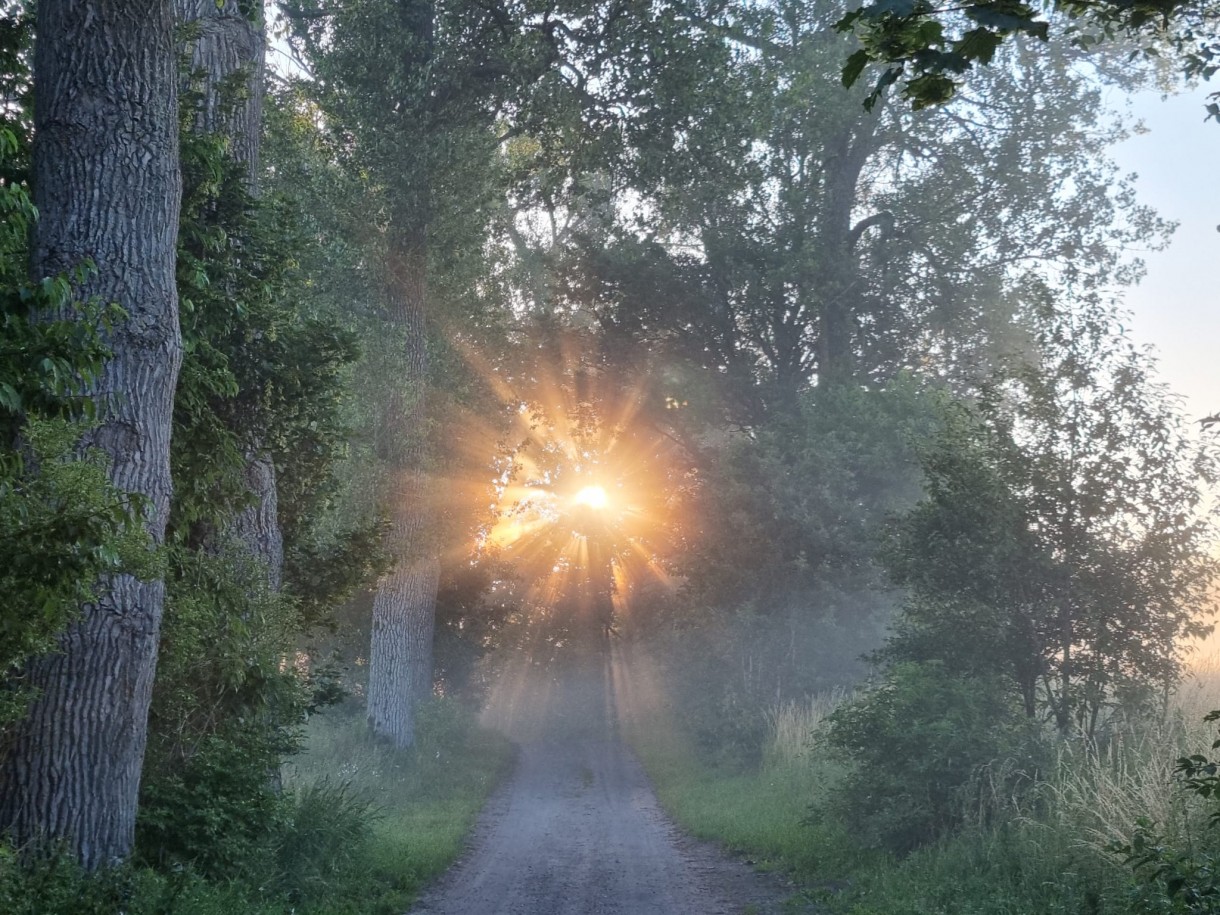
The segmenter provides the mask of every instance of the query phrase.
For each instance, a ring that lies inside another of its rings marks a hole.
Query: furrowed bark
[[[260,142],[264,88],[263,79],[266,49],[262,0],[246,4],[252,8],[249,16],[243,13],[236,0],[224,0],[219,6],[216,0],[175,0],[179,23],[191,23],[197,34],[191,41],[191,71],[205,75],[206,89],[202,105],[196,112],[195,127],[202,132],[221,133],[229,139],[231,152],[235,160],[245,165],[248,172],[248,186],[254,194],[259,184]],[[240,82],[240,93],[237,98],[225,99],[221,88],[234,78]]]
[[[171,0],[39,0],[37,11],[34,197],[40,213],[33,244],[32,271],[35,280],[69,270],[92,258],[97,268],[81,294],[121,305],[127,313],[107,337],[113,354],[91,394],[97,399],[99,424],[84,443],[109,455],[113,484],[147,499],[147,527],[155,542],[162,542],[171,492],[169,453],[173,398],[181,356],[175,277],[175,254],[181,187],[178,160],[177,74]],[[165,584],[121,575],[104,582],[106,595],[62,635],[57,653],[30,662],[25,675],[38,694],[23,722],[16,726],[0,766],[0,830],[27,848],[59,842],[88,869],[108,865],[126,857],[131,849]]]
[[[383,452],[393,465],[392,522],[388,546],[395,561],[394,567],[381,581],[374,599],[370,651],[367,714],[372,731],[402,749],[414,744],[416,705],[432,693],[434,616],[440,565],[431,537],[431,495],[423,468],[426,451],[424,392],[428,373],[425,309],[426,285],[426,248],[422,231],[407,241],[406,250],[395,259],[391,270],[390,319],[403,330],[406,348],[405,377],[391,381],[382,420]]]
[[[278,492],[276,470],[271,457],[265,450],[259,450],[255,442],[246,449],[243,482],[253,499],[252,504],[238,513],[229,524],[227,533],[265,568],[268,587],[274,592],[278,592],[282,584],[284,559],[283,537],[278,517]]]
[[[262,1],[251,3],[250,15],[244,14],[236,0],[175,0],[179,22],[192,24],[190,56],[191,78],[203,78],[203,97],[194,120],[196,131],[225,135],[233,158],[246,167],[246,189],[257,197],[258,187],[265,59],[264,13]],[[257,430],[247,430],[243,481],[253,500],[232,520],[227,532],[266,568],[268,585],[277,592],[283,580],[283,536],[279,525],[276,469]]]

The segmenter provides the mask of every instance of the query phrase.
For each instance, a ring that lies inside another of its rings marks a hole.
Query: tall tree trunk
[[[179,22],[191,24],[191,77],[204,79],[203,96],[195,117],[195,130],[225,135],[232,157],[247,168],[246,187],[252,196],[258,193],[265,59],[264,13],[262,0],[240,3],[232,0],[175,0]],[[243,430],[245,459],[243,482],[252,499],[250,505],[235,516],[227,532],[266,568],[269,588],[279,590],[283,578],[283,538],[279,523],[276,470],[258,429]]]
[[[859,182],[865,164],[876,147],[876,135],[880,111],[879,105],[874,111],[860,115],[860,121],[845,128],[829,143],[825,165],[825,190],[818,231],[824,251],[824,267],[818,279],[821,317],[818,345],[819,356],[818,369],[819,384],[827,386],[849,383],[855,380],[857,369],[854,348],[859,304],[861,279],[855,248],[856,239],[852,226],[852,213],[859,194]]]
[[[229,139],[231,153],[235,160],[245,165],[248,173],[247,187],[256,194],[259,181],[260,143],[264,90],[265,50],[263,0],[242,3],[232,0],[175,0],[179,22],[194,24],[191,39],[191,70],[204,75],[207,85],[202,104],[196,114],[196,130],[221,133]],[[226,98],[223,89],[237,74],[241,74],[240,91],[235,98]],[[242,7],[250,8],[249,15],[243,12]]]
[[[392,523],[388,546],[396,564],[380,583],[373,603],[367,705],[368,719],[373,732],[402,749],[414,744],[416,705],[432,692],[434,615],[440,565],[433,540],[431,495],[425,473],[427,444],[425,395],[428,369],[425,304],[427,291],[427,252],[423,229],[411,234],[391,263],[390,320],[400,328],[406,349],[405,376],[390,380],[381,426],[381,452],[393,468]]]
[[[92,259],[98,269],[81,292],[123,306],[127,317],[108,334],[113,354],[95,388],[100,424],[84,443],[109,455],[113,484],[147,499],[147,526],[155,542],[162,541],[171,493],[169,458],[173,397],[182,353],[175,282],[175,255],[181,188],[178,160],[177,72],[171,0],[39,0],[33,77],[38,89],[35,117],[34,198],[39,210],[32,261],[34,279],[53,275]],[[89,869],[124,859],[131,849],[164,594],[163,581],[142,582],[123,574],[105,581],[105,596],[64,633],[55,654],[32,661],[25,674],[38,695],[0,762],[0,827],[19,844],[59,841]]]

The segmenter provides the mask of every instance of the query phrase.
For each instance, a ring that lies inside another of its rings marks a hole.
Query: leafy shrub
[[[854,767],[830,804],[833,811],[855,823],[864,842],[903,854],[945,835],[963,822],[984,770],[998,763],[1010,793],[1030,783],[1039,766],[1039,746],[1036,726],[1022,716],[1010,691],[997,679],[952,675],[938,662],[895,664],[880,683],[832,713],[826,738]]]
[[[127,865],[87,874],[67,856],[61,856],[35,861],[22,860],[11,846],[0,844],[0,910],[7,915],[232,915],[235,911],[247,915],[284,915],[287,907],[256,899],[249,890],[236,883],[210,884],[188,869],[181,869],[171,874],[159,874],[147,868]]]
[[[1111,851],[1124,857],[1126,863],[1142,881],[1133,893],[1143,913],[1212,913],[1220,911],[1220,843],[1213,832],[1200,841],[1184,843],[1161,834],[1150,819],[1142,819],[1137,823],[1130,843],[1112,843]],[[1201,801],[1208,811],[1208,825],[1213,828],[1220,826],[1220,762],[1201,753],[1179,758],[1175,767],[1182,791]],[[1220,711],[1213,711],[1204,718],[1208,722],[1220,721]],[[1220,738],[1212,743],[1212,750],[1220,748]]]
[[[151,575],[157,558],[139,519],[139,501],[117,490],[108,480],[105,457],[95,450],[81,454],[76,447],[86,427],[79,422],[29,417],[23,431],[28,465],[9,472],[0,447],[0,591],[5,597],[5,610],[0,627],[0,730],[23,715],[30,696],[14,674],[29,657],[52,650],[57,635],[78,616],[81,606],[100,597],[104,575],[122,572]]]
[[[306,682],[284,658],[290,656],[297,618],[292,602],[269,591],[259,565],[234,549],[215,555],[174,546],[168,550],[171,570],[142,789],[137,838],[144,859],[159,866],[189,864],[205,877],[230,877],[244,868],[258,874],[260,880],[272,872],[271,849],[284,812],[276,782],[282,757],[298,748],[300,727],[310,698]]]
[[[137,837],[139,853],[144,860],[160,867],[188,865],[206,878],[227,879],[240,876],[263,876],[273,871],[271,859],[274,837],[285,817],[285,800],[275,789],[271,774],[278,768],[279,755],[267,747],[260,730],[251,728],[246,733],[207,734],[194,748],[192,754],[146,780],[142,788]]]

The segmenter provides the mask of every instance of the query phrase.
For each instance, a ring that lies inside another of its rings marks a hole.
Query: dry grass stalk
[[[807,761],[813,749],[817,733],[827,718],[851,696],[848,690],[835,689],[828,692],[815,694],[802,700],[792,700],[779,704],[766,713],[770,735],[765,755],[768,765],[778,767],[791,767]]]

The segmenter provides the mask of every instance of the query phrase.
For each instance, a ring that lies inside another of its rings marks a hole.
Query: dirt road
[[[585,715],[581,728],[548,729],[520,743],[515,773],[491,800],[467,853],[421,901],[414,912],[432,915],[731,915],[779,911],[779,902],[787,895],[781,881],[758,873],[714,848],[683,836],[663,815],[640,764],[618,736],[613,715]]]

